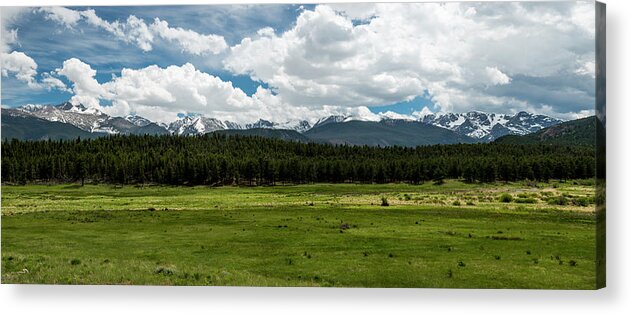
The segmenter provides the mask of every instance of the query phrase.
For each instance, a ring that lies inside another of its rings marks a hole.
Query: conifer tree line
[[[259,137],[229,136],[218,134],[207,134],[202,136],[124,136],[116,135],[95,139],[31,141],[4,140],[2,144],[2,182],[21,184],[32,182],[97,182],[117,184],[136,184],[151,183],[181,185],[274,185],[290,183],[296,184],[321,182],[332,183],[384,183],[403,182],[418,184],[428,181],[440,182],[446,178],[475,182],[514,181],[527,179],[540,181],[593,178],[595,173],[594,147],[533,144],[525,145],[495,143],[440,145],[416,147],[377,147],[304,143]]]

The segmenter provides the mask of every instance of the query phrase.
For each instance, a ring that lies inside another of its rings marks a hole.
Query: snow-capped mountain
[[[109,116],[95,109],[88,109],[82,105],[74,105],[69,102],[65,102],[58,105],[27,105],[16,108],[39,118],[50,121],[54,121],[71,124],[83,130],[91,132],[98,132],[117,133],[108,128],[104,128],[104,123],[108,120]]]
[[[384,116],[380,116],[375,114],[371,117],[358,116],[350,115],[335,115],[324,117],[320,119],[314,124],[312,128],[314,128],[322,126],[333,123],[339,123],[353,121],[379,121],[385,119],[389,119]]]
[[[288,121],[283,123],[272,122],[267,120],[261,119],[253,123],[249,123],[244,125],[229,121],[224,121],[214,118],[210,118],[199,115],[187,116],[173,122],[168,126],[168,130],[173,134],[182,135],[191,135],[208,133],[219,130],[232,130],[255,129],[276,129],[293,130],[302,133],[312,128],[307,120]]]
[[[312,128],[308,121],[304,120],[300,120],[288,121],[281,123],[272,122],[264,119],[260,119],[254,123],[246,124],[244,129],[253,129],[257,128],[270,129],[280,129],[293,130],[302,133]]]
[[[224,130],[229,129],[226,123],[214,118],[209,118],[199,115],[194,116],[187,116],[173,122],[169,125],[168,129],[170,133],[178,135],[193,135],[209,133],[218,130]]]
[[[453,131],[459,135],[470,137],[479,141],[492,141],[504,135],[526,135],[557,124],[563,121],[544,115],[537,115],[526,112],[520,112],[513,115],[506,114],[486,113],[475,111],[464,113],[432,113],[427,110],[411,115],[406,115],[388,111],[376,114],[372,113],[356,113],[352,115],[334,115],[321,118],[312,125],[307,120],[293,120],[280,123],[262,119],[252,123],[242,124],[201,115],[189,115],[167,124],[153,122],[143,117],[135,115],[128,115],[124,117],[112,117],[94,108],[87,108],[83,105],[65,102],[58,105],[37,105],[29,104],[16,108],[14,114],[19,113],[54,122],[67,123],[87,132],[96,133],[119,134],[159,134],[192,135],[204,134],[219,130],[268,129],[276,129],[291,130],[303,133],[325,125],[353,121],[415,121],[447,129]]]
[[[455,131],[459,134],[486,141],[491,141],[505,135],[523,135],[537,131],[541,129],[555,125],[563,121],[544,115],[537,115],[525,112],[520,112],[514,115],[489,113],[474,111],[465,113],[461,113],[427,114],[419,118],[419,121]]]
[[[146,126],[152,123],[151,121],[143,117],[135,115],[128,115],[124,117],[126,120],[137,126],[142,127]]]
[[[15,109],[25,114],[49,121],[65,123],[72,125],[82,130],[94,133],[117,134],[162,134],[167,133],[166,129],[140,116],[114,117],[108,115],[94,108],[87,108],[81,104],[73,104],[68,101],[58,105],[25,105]]]

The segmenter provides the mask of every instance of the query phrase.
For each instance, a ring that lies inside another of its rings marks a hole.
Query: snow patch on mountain
[[[491,141],[507,134],[522,135],[534,132],[539,130],[562,122],[561,120],[543,115],[537,115],[525,112],[520,112],[514,115],[504,114],[487,113],[475,111],[464,113],[449,113],[427,114],[420,118],[422,122],[452,130],[460,134],[487,141]]]

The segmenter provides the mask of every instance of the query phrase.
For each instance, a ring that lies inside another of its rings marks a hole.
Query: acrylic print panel
[[[22,7],[2,8],[2,236],[2,283],[35,284],[112,284],[149,285],[593,289],[605,286],[605,276],[605,8],[601,3],[553,2],[286,4],[175,6]]]

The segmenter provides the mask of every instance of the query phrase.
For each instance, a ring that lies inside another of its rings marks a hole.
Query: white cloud
[[[486,67],[485,70],[486,70],[486,74],[489,80],[492,85],[500,85],[509,84],[511,80],[509,76],[502,72],[496,67]]]
[[[421,119],[429,115],[433,115],[434,113],[426,106],[425,106],[419,111],[414,111],[412,114],[412,116],[416,117],[419,119]]]
[[[376,15],[376,9],[374,5],[370,3],[334,3],[328,5],[328,6],[344,15],[353,20],[366,20]]]
[[[579,2],[572,8],[571,17],[571,22],[577,27],[581,29],[592,37],[596,36],[595,35],[595,22],[596,18],[594,8],[594,2],[588,1]]]
[[[56,71],[58,75],[65,76],[72,84],[72,90],[75,95],[71,99],[71,103],[80,103],[100,110],[111,115],[122,116],[133,113],[161,122],[169,122],[177,119],[177,113],[198,113],[203,115],[241,123],[250,123],[262,118],[279,122],[301,119],[307,119],[312,122],[321,117],[334,114],[373,115],[366,107],[352,109],[337,107],[322,108],[317,110],[300,106],[293,106],[285,102],[278,96],[273,94],[270,90],[259,87],[253,95],[249,96],[230,82],[223,81],[217,77],[199,70],[189,63],[179,66],[174,65],[164,68],[154,65],[139,69],[123,69],[119,76],[115,76],[110,81],[100,84],[94,79],[96,72],[87,64],[75,58],[64,61],[62,68]],[[112,106],[101,106],[101,100],[108,100],[112,102]]]
[[[591,116],[595,116],[595,110],[591,109],[589,110],[583,110],[576,112],[570,112],[561,114],[558,118],[566,120],[574,120]]]
[[[72,90],[74,94],[70,100],[74,104],[83,104],[89,107],[100,107],[99,99],[104,98],[109,98],[109,93],[95,80],[96,70],[94,70],[87,64],[76,58],[72,58],[64,61],[62,68],[56,70],[57,74],[64,76],[73,83]]]
[[[38,86],[35,77],[37,74],[37,63],[33,59],[22,52],[14,51],[10,53],[0,53],[1,65],[1,76],[6,77],[13,73],[17,79],[28,84],[29,86],[33,87]]]
[[[171,43],[177,44],[183,52],[196,55],[218,54],[223,51],[228,47],[223,36],[212,34],[201,34],[194,31],[177,27],[170,27],[168,22],[156,18],[152,24],[147,24],[144,20],[133,15],[129,15],[126,20],[109,22],[99,17],[93,9],[89,9],[82,11],[73,10],[61,7],[53,7],[43,9],[47,18],[57,22],[68,27],[73,27],[82,19],[89,25],[100,28],[127,43],[133,43],[145,52],[152,50],[157,39],[161,39]]]
[[[42,7],[37,11],[43,12],[46,19],[54,21],[63,25],[68,28],[73,28],[78,23],[81,18],[81,14],[77,11],[69,9],[62,7]]]
[[[40,85],[50,91],[54,89],[66,92],[72,92],[72,90],[68,88],[67,88],[66,84],[59,79],[55,77],[50,73],[44,73],[43,72],[42,77]]]
[[[2,7],[0,10],[0,52],[11,52],[11,45],[18,43],[18,28],[12,28],[12,24],[18,19],[25,13],[28,12],[28,9],[23,7]]]
[[[5,30],[3,27],[2,32],[1,36],[2,38],[2,50],[3,52],[9,50],[8,46],[17,42],[18,34],[18,30],[16,29]]]
[[[593,78],[595,78],[595,71],[596,65],[595,60],[589,60],[584,62],[580,63],[579,67],[575,70],[575,73],[582,75],[588,75],[592,77]]]
[[[210,53],[217,54],[229,47],[222,36],[212,34],[208,35],[204,35],[193,31],[180,28],[170,28],[167,22],[156,18],[150,26],[151,31],[167,41],[178,43],[184,53],[185,52],[196,55],[204,55]]]
[[[279,35],[265,30],[253,37],[245,38],[238,44],[230,48],[230,54],[224,61],[224,68],[236,74],[245,74],[256,80],[267,83],[284,101],[297,106],[305,106],[316,109],[325,106],[375,106],[410,100],[427,92],[441,111],[494,110],[505,108],[518,111],[525,106],[541,106],[525,100],[491,94],[497,89],[485,89],[489,86],[511,86],[513,77],[545,77],[575,71],[577,59],[593,60],[593,39],[588,31],[590,10],[593,14],[593,4],[571,3],[564,5],[506,3],[502,4],[468,3],[382,3],[378,4],[363,4],[354,10],[352,6],[320,5],[311,10],[303,10],[297,19],[294,27]]]

